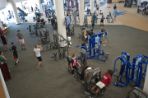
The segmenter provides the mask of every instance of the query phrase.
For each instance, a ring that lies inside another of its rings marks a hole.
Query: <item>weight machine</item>
[[[97,33],[90,35],[88,35],[88,38],[87,43],[83,43],[81,46],[81,49],[85,49],[87,57],[87,58],[92,59],[98,59],[105,62],[107,60],[108,56],[108,54],[106,54],[102,48],[102,47],[104,43],[103,44],[103,39],[107,39],[107,32],[97,32]]]
[[[142,78],[143,80],[145,76],[148,63],[148,59],[147,56],[145,56],[141,54],[135,56],[132,60],[132,62],[130,62],[130,57],[129,53],[128,53],[124,51],[124,52],[121,53],[121,56],[117,57],[114,62],[114,73],[115,75],[118,74],[117,77],[117,82],[114,83],[115,86],[124,87],[128,85],[130,84],[128,83],[134,83],[135,86],[140,87],[141,87]],[[121,64],[119,73],[117,71],[117,62],[119,62],[119,60]]]

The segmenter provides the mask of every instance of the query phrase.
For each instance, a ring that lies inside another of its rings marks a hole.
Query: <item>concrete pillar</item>
[[[84,0],[80,0],[79,3],[79,14],[80,26],[82,26],[84,22]]]
[[[64,12],[63,0],[55,0],[55,5],[56,3],[55,7],[57,8],[55,8],[57,19],[58,30],[58,34],[62,35],[64,38],[65,39],[67,39],[66,30],[66,28],[64,24],[65,19]],[[61,47],[65,47],[67,45],[66,41],[61,41],[63,42],[60,42]]]
[[[74,8],[74,0],[71,0],[71,7]]]
[[[94,0],[90,0],[90,9],[91,13],[94,13]]]
[[[148,94],[148,68],[147,66],[147,70],[145,78],[144,88],[143,91]]]
[[[40,0],[36,0],[36,4],[39,9],[41,10],[41,4]]]
[[[16,24],[19,24],[20,22],[19,16],[18,16],[16,4],[14,0],[9,0],[9,1],[12,6],[12,8],[14,12],[14,17],[16,21]]]
[[[53,6],[54,4],[53,8],[56,9],[56,5],[55,0],[53,0]]]
[[[99,8],[100,4],[100,0],[96,0],[96,2]]]
[[[79,8],[79,4],[78,0],[76,0],[76,9],[78,12]]]

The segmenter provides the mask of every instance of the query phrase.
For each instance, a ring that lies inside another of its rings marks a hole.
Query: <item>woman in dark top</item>
[[[18,54],[17,49],[17,48],[12,41],[11,46],[12,44],[11,48],[13,55],[15,63],[16,66],[19,62]]]
[[[7,40],[5,35],[0,26],[0,35],[2,42],[4,50],[7,50]]]

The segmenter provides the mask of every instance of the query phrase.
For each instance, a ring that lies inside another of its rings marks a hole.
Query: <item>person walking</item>
[[[116,21],[117,13],[117,8],[116,4],[114,4],[113,9],[113,11],[114,21]]]
[[[70,35],[70,30],[71,18],[68,13],[67,16],[65,18],[66,30],[68,35]]]
[[[25,50],[26,49],[25,44],[25,42],[24,37],[22,33],[20,33],[20,30],[17,30],[17,35],[16,33],[17,38],[22,50]]]
[[[16,66],[19,62],[18,54],[17,49],[17,47],[13,44],[15,43],[11,42],[11,49],[15,63]]]
[[[92,29],[94,29],[95,24],[97,20],[97,15],[96,17],[95,12],[92,16]]]
[[[105,18],[103,13],[100,20],[100,27],[104,27],[104,22]]]
[[[42,65],[42,59],[41,52],[43,49],[41,45],[35,45],[34,49],[33,50],[35,54],[36,59],[37,57],[38,63],[37,69],[39,69]]]

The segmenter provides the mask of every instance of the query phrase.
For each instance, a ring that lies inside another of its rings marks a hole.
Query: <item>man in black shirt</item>
[[[13,54],[14,62],[15,60],[15,64],[16,66],[19,62],[19,60],[18,55],[17,48],[12,41],[11,46],[12,44],[11,49]]]

